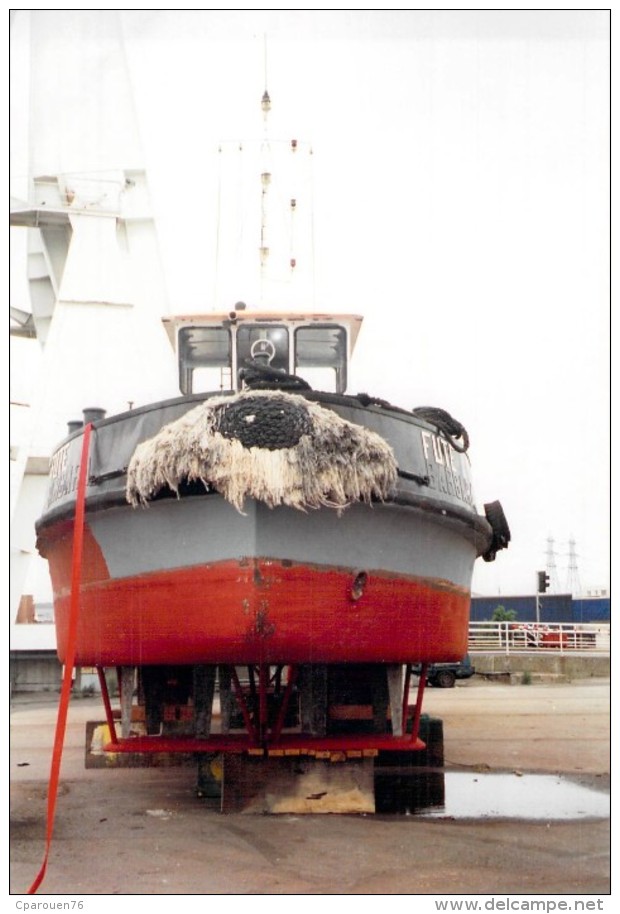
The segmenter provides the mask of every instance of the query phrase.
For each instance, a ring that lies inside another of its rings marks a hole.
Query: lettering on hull
[[[474,507],[474,501],[471,483],[468,472],[467,457],[454,449],[446,439],[427,430],[420,429],[423,451],[426,463],[429,487],[441,493],[452,496],[462,501],[470,507]]]
[[[79,453],[77,460],[69,460],[71,445],[67,443],[57,451],[51,458],[49,470],[49,485],[46,506],[47,507],[66,496],[76,492],[79,472]]]

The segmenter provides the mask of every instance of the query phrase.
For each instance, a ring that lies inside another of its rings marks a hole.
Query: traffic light
[[[544,571],[540,571],[537,573],[538,577],[538,593],[545,593],[547,590],[550,582],[549,575]]]

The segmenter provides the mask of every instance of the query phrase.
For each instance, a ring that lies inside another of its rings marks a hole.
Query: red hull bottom
[[[467,651],[470,593],[450,583],[421,578],[373,573],[362,579],[349,569],[317,567],[262,559],[249,559],[158,572],[129,578],[102,580],[91,567],[82,584],[75,663],[81,665],[215,664],[399,663],[461,659]],[[64,662],[68,632],[70,595],[66,587],[56,588],[55,607],[59,658]]]

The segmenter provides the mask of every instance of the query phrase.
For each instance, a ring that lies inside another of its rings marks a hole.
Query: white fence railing
[[[514,621],[510,622],[472,622],[469,628],[469,651],[512,653],[516,652],[603,653],[610,653],[610,623],[527,623]]]

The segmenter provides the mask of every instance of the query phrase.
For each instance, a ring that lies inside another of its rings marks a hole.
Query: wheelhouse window
[[[289,371],[289,341],[288,330],[285,325],[242,324],[238,326],[236,335],[237,347],[237,364],[238,370],[244,367],[247,360],[263,361],[273,368]]]
[[[331,325],[312,325],[314,326],[298,328],[295,332],[295,373],[301,376],[316,390],[344,392],[347,384],[346,372],[347,352],[346,333],[343,327]]]
[[[178,353],[181,392],[185,395],[242,389],[244,385],[240,371],[253,361],[289,373],[299,375],[316,390],[344,392],[347,384],[347,370],[348,340],[345,327],[329,323],[283,322],[245,321],[183,326],[178,330]]]
[[[223,327],[187,327],[180,329],[178,340],[179,356],[180,388],[183,394],[231,389],[231,356],[232,350],[231,335],[228,329]]]

